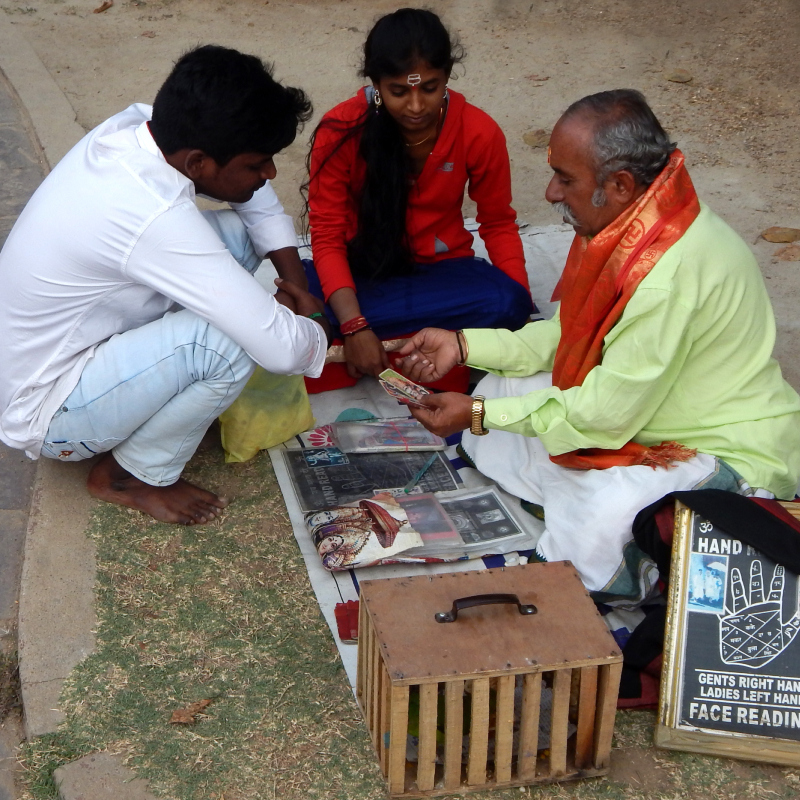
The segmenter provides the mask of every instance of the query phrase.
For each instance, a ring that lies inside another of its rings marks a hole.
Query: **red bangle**
[[[352,335],[362,330],[370,329],[369,323],[364,316],[358,316],[340,324],[341,335],[346,336]]]

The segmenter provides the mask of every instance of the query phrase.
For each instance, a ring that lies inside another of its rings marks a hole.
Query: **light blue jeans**
[[[69,461],[82,460],[111,449],[118,464],[149,485],[163,486],[175,483],[212,422],[236,399],[254,370],[254,362],[238,344],[190,311],[181,309],[143,326],[114,336],[99,345],[83,370],[80,381],[51,421],[41,453],[46,457]],[[243,267],[253,274],[261,262],[237,214],[230,210],[203,212],[230,252]]]

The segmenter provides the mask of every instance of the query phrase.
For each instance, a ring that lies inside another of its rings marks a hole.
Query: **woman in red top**
[[[310,291],[325,299],[330,320],[343,337],[349,375],[377,374],[389,365],[380,339],[400,337],[426,327],[522,327],[533,311],[521,241],[511,205],[510,166],[503,133],[493,119],[446,86],[453,66],[463,55],[460,47],[453,44],[439,17],[428,10],[404,8],[379,19],[366,39],[362,75],[373,83],[327,113],[314,133],[310,157],[309,218],[314,262],[305,261]],[[474,257],[471,234],[465,229],[461,209],[465,187],[477,205],[478,228],[492,263]]]

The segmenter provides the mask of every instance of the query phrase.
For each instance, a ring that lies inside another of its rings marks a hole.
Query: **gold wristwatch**
[[[473,435],[480,436],[486,435],[489,431],[483,426],[484,406],[485,397],[478,395],[473,398],[471,410],[471,422],[470,431]]]

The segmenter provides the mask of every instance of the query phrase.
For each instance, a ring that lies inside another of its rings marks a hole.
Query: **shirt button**
[[[508,420],[508,416],[507,414],[503,414],[499,417],[502,422],[506,422]]]

